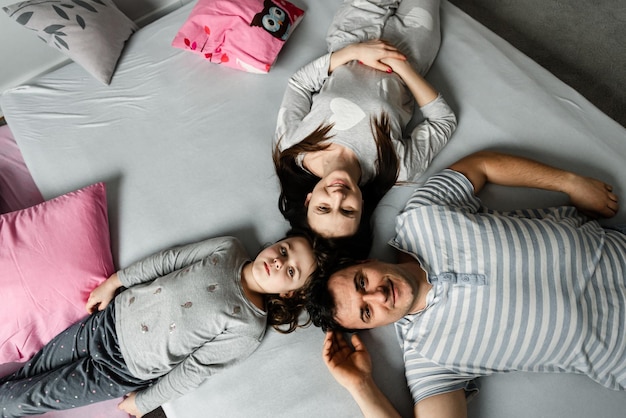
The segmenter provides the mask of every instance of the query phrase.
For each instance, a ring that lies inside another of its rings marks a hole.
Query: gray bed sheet
[[[158,249],[211,236],[237,235],[252,255],[265,243],[277,240],[288,228],[277,209],[278,186],[271,161],[271,141],[279,105],[289,76],[302,65],[325,52],[324,34],[339,0],[295,0],[307,13],[268,75],[249,74],[211,64],[190,53],[170,47],[171,41],[191,10],[191,3],[140,30],[129,41],[110,86],[99,85],[74,63],[2,94],[0,104],[29,168],[44,197],[51,198],[98,181],[107,182],[113,251],[117,266],[124,266]],[[423,178],[476,150],[488,148],[524,155],[610,181],[619,195],[626,194],[626,131],[565,84],[451,4],[442,3],[443,45],[428,78],[445,96],[459,117],[459,128]],[[352,417],[361,415],[348,393],[330,377],[320,357],[323,333],[311,327],[286,336],[270,331],[259,349],[240,366],[210,378],[201,388],[163,406],[168,418],[243,417]],[[626,393],[606,390],[584,376],[512,373],[480,379],[481,392],[469,405],[470,417],[624,417]],[[413,413],[403,374],[402,358],[392,326],[362,333],[374,359],[376,380],[405,417]],[[388,193],[375,214],[376,238],[372,256],[392,260],[391,249],[384,244],[393,234],[393,222],[414,186],[399,186]],[[534,207],[566,203],[562,194],[488,186],[480,197],[494,208]],[[609,223],[626,222],[625,208]]]

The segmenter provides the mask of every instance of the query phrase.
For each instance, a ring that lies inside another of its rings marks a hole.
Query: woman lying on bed
[[[5,418],[39,414],[52,410],[68,409],[129,394],[119,406],[124,411],[138,417],[197,386],[207,377],[236,363],[251,354],[259,345],[268,323],[282,332],[290,332],[298,327],[298,319],[303,303],[303,288],[320,271],[318,262],[322,255],[313,250],[315,244],[309,234],[291,231],[286,238],[265,249],[251,263],[239,241],[232,237],[215,238],[159,252],[112,275],[91,293],[86,306],[91,315],[61,333],[39,351],[22,369],[0,380],[0,415]],[[115,296],[121,286],[129,288]]]
[[[339,9],[329,29],[327,40],[331,52],[306,65],[291,77],[279,112],[273,158],[281,186],[279,208],[294,227],[306,225],[325,238],[353,237],[351,247],[362,257],[367,257],[370,244],[370,216],[383,195],[398,181],[413,180],[424,171],[432,159],[447,142],[456,126],[456,117],[443,98],[423,77],[432,64],[440,46],[439,0],[407,0],[397,1],[371,0],[366,6],[362,0],[357,7],[348,0]],[[411,131],[406,131],[416,103],[425,119]]]

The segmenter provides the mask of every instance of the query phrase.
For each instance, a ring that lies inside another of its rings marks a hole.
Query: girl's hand
[[[129,414],[135,416],[136,418],[140,418],[144,415],[138,410],[135,402],[136,394],[135,392],[130,392],[118,406],[118,409],[122,410]]]
[[[111,301],[115,297],[115,293],[119,287],[122,287],[116,272],[114,273],[91,292],[87,301],[86,306],[87,312],[91,314],[97,310],[102,311]]]
[[[338,67],[351,61],[356,60],[375,69],[382,71],[389,72],[393,71],[391,67],[382,61],[386,59],[392,59],[405,61],[406,57],[393,46],[382,40],[373,40],[359,43],[351,44],[335,52],[331,56],[331,60],[329,70],[329,74]]]

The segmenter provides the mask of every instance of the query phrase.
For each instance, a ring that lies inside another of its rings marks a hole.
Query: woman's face
[[[316,232],[326,238],[333,238],[351,236],[357,232],[362,215],[363,203],[361,190],[346,172],[342,170],[332,172],[321,179],[307,196],[305,203],[307,207],[307,218],[309,226]]]

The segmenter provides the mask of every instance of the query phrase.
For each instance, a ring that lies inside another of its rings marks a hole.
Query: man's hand
[[[596,179],[582,176],[577,176],[575,181],[572,182],[572,186],[567,191],[573,205],[582,212],[593,217],[601,216],[606,218],[615,216],[619,208],[618,197],[613,192],[612,186]]]
[[[364,418],[401,418],[394,407],[376,385],[372,376],[372,365],[370,356],[359,337],[355,334],[351,337],[352,348],[342,334],[337,332],[328,332],[324,341],[323,358],[329,370],[335,379],[350,392],[362,411]]]
[[[372,367],[370,356],[358,335],[354,334],[351,340],[354,349],[350,346],[341,333],[332,332],[327,332],[323,348],[323,358],[330,372],[337,381],[348,390],[354,389],[365,381],[371,379]]]
[[[129,414],[135,416],[136,418],[140,418],[144,415],[138,410],[135,402],[136,394],[135,392],[130,392],[118,406],[118,409],[122,410]]]

